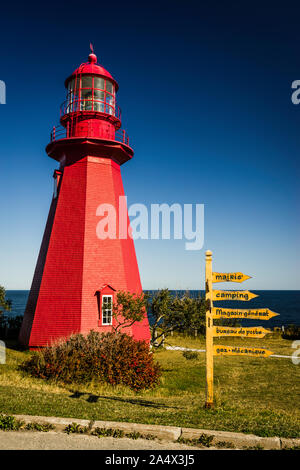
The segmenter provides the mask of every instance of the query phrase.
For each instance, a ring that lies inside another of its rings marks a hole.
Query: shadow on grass
[[[161,408],[168,408],[179,409],[175,406],[169,406],[165,404],[154,402],[140,398],[125,398],[110,396],[95,395],[93,394],[69,390],[73,393],[68,397],[73,399],[80,398],[83,396],[88,396],[85,400],[89,403],[97,403],[99,399],[103,400],[102,399],[115,401],[137,405],[144,407]]]

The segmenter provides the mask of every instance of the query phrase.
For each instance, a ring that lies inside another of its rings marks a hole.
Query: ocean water
[[[250,301],[246,302],[230,301],[214,302],[214,307],[243,308],[268,308],[275,312],[281,315],[267,321],[251,320],[245,320],[242,322],[243,326],[247,325],[252,326],[256,325],[259,326],[272,327],[293,324],[300,326],[300,290],[260,290],[258,291],[251,291],[260,296]],[[12,301],[12,309],[8,316],[14,316],[23,315],[25,309],[29,291],[21,290],[7,290],[7,298]],[[205,291],[194,290],[188,291],[192,297],[199,295],[203,296]],[[186,291],[172,291],[173,294],[183,295]],[[148,293],[155,293],[156,291],[147,290]],[[151,324],[151,315],[149,319]]]

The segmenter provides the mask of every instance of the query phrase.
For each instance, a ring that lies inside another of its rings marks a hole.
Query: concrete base
[[[222,447],[225,443],[238,449],[255,448],[262,448],[266,450],[278,450],[286,448],[300,447],[300,439],[288,439],[276,437],[262,437],[240,433],[199,429],[174,427],[172,426],[150,425],[145,424],[107,421],[92,421],[73,418],[67,418],[47,417],[24,415],[15,415],[15,418],[26,423],[34,422],[42,424],[50,423],[55,427],[55,431],[62,431],[70,424],[75,423],[83,427],[88,427],[91,431],[96,428],[118,429],[128,433],[137,432],[144,436],[152,436],[156,438],[171,442],[175,442],[180,438],[190,440],[199,439],[203,434],[207,436],[213,436],[211,444],[214,447]]]

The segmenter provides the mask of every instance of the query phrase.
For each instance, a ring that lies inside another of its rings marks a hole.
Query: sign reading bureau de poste
[[[214,350],[214,355],[226,355],[235,356],[239,355],[243,356],[266,357],[267,357],[273,354],[273,352],[269,350],[262,348],[245,347],[227,346],[219,345],[215,345],[213,346]]]
[[[235,336],[251,338],[263,338],[266,334],[271,333],[273,332],[262,327],[232,327],[214,326],[213,329],[213,335],[214,337],[229,336]]]
[[[229,300],[247,301],[257,297],[259,296],[247,290],[243,291],[229,291],[217,290],[213,290],[212,295],[212,300],[218,301]]]
[[[211,312],[213,318],[232,318],[249,319],[268,320],[273,317],[280,315],[274,312],[267,308],[257,309],[232,309],[213,307]]]
[[[212,281],[213,283],[222,282],[236,282],[240,283],[246,280],[251,278],[251,276],[246,275],[240,272],[232,273],[221,273],[213,272],[212,275]]]

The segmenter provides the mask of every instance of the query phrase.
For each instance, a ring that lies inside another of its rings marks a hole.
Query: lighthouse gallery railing
[[[66,128],[61,125],[56,125],[58,126],[54,126],[50,134],[50,142],[53,142],[62,139],[66,138],[79,137],[94,138],[99,136],[93,136],[92,128],[89,128],[85,129],[75,136],[71,135],[69,128]],[[115,132],[115,141],[120,142],[128,146],[129,146],[129,139],[128,135],[124,129],[120,129]]]

